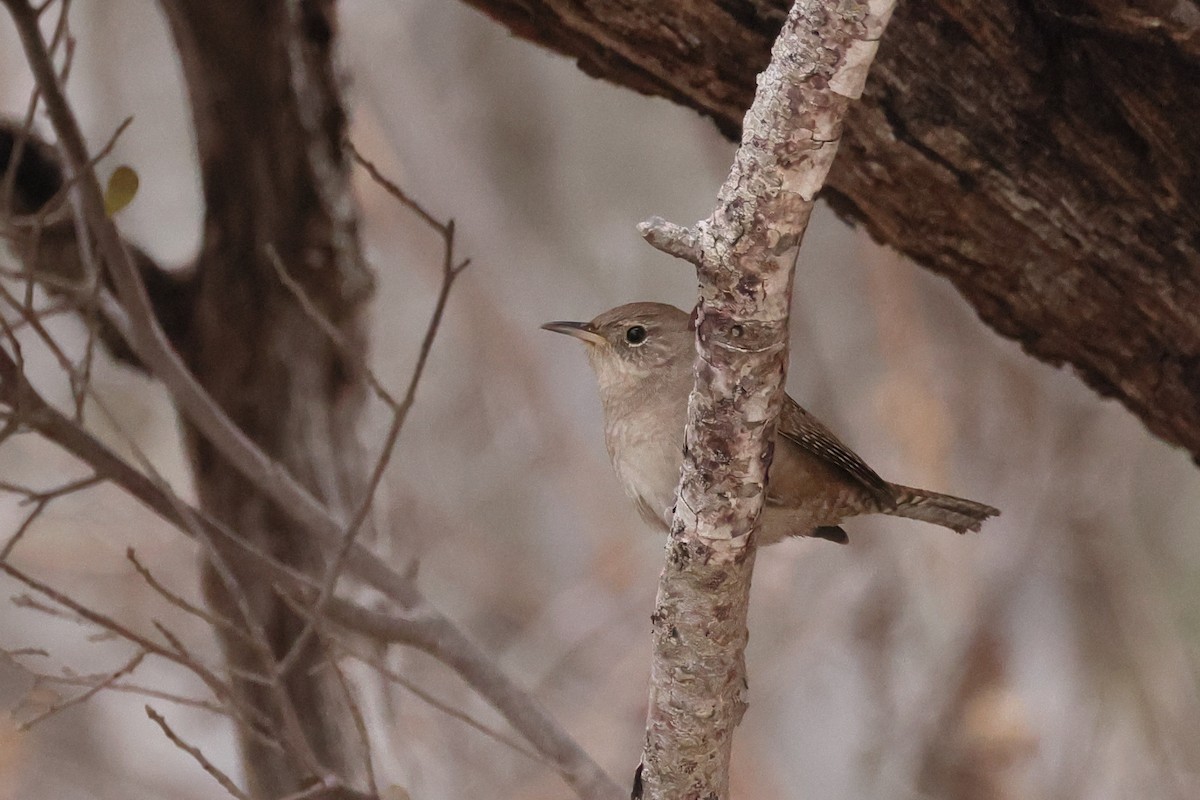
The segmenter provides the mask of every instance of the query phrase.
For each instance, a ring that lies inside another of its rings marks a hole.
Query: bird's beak
[[[543,324],[542,329],[571,336],[592,345],[603,345],[607,342],[590,323],[567,321],[556,321]]]

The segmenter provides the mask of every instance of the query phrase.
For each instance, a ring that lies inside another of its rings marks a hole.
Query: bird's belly
[[[653,439],[639,440],[633,437],[625,436],[618,451],[610,447],[610,455],[614,469],[626,493],[637,504],[639,512],[648,523],[666,529],[670,526],[682,459],[682,445],[676,447],[673,442],[657,441]],[[623,431],[617,430],[615,434],[620,435]]]

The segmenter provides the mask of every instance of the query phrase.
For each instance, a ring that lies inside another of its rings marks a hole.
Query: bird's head
[[[690,377],[693,359],[694,336],[687,313],[671,305],[647,302],[639,302],[619,306],[601,314],[589,322],[556,321],[541,325],[543,329],[568,335],[581,340],[587,345],[588,358],[597,376],[602,397],[609,399],[611,395],[634,391],[648,385],[657,385],[662,381],[669,381],[681,374]]]

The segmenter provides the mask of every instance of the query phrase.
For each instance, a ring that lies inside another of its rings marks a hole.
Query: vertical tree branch
[[[746,708],[744,649],[754,549],[752,532],[761,511],[787,365],[787,329],[795,261],[816,196],[834,159],[847,107],[858,96],[895,0],[800,0],[793,7],[774,46],[771,62],[760,77],[755,101],[745,117],[742,142],[713,214],[689,232],[655,219],[643,224],[642,233],[654,247],[696,263],[701,297],[696,313],[696,387],[691,397],[680,491],[653,618],[654,647],[645,747],[639,772],[645,798],[727,798],[732,735]]]

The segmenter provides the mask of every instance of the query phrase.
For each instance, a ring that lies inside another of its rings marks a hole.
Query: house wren
[[[597,378],[604,415],[606,444],[615,472],[644,519],[658,527],[669,530],[681,468],[689,393],[693,386],[694,333],[687,313],[670,305],[643,302],[619,306],[587,322],[549,322],[542,328],[581,339],[587,346],[587,355]],[[880,513],[925,521],[960,532],[978,531],[983,520],[1000,513],[993,507],[964,499],[887,482],[789,396],[785,396],[766,488],[767,496],[757,535],[759,544],[770,544],[791,536],[816,536],[844,543],[848,539],[839,525],[844,519],[862,514]]]

